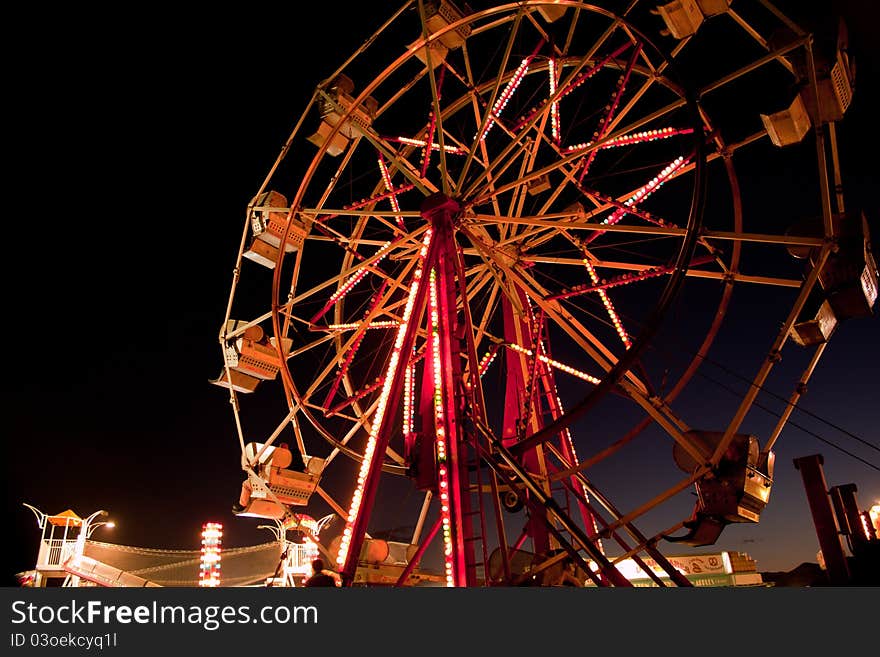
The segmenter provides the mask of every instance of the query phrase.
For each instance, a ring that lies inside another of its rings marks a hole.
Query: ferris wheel
[[[570,557],[592,585],[629,585],[618,564],[631,559],[658,584],[689,585],[658,548],[664,538],[693,546],[712,544],[730,522],[757,522],[771,495],[775,432],[760,439],[739,431],[755,397],[747,394],[733,418],[694,428],[673,404],[709,351],[727,314],[734,288],[762,285],[791,291],[769,353],[777,354],[790,339],[820,355],[838,320],[870,314],[876,297],[876,268],[870,255],[864,222],[845,214],[841,197],[834,212],[828,175],[838,175],[834,126],[850,103],[852,77],[845,49],[837,41],[825,60],[806,33],[768,2],[737,7],[726,1],[596,3],[529,0],[464,11],[450,1],[409,1],[400,7],[317,88],[248,208],[220,339],[225,368],[213,383],[229,389],[245,480],[233,510],[241,516],[285,520],[301,512],[338,514],[340,531],[332,544],[316,540],[347,583],[408,583],[432,558],[448,586],[506,585]],[[803,148],[815,138],[822,201],[817,223],[786,230],[746,231],[736,161],[739,148]],[[748,56],[698,85],[680,75],[683,59],[712,54],[712,41],[699,36],[716,29],[748,43]],[[649,426],[665,438],[655,466],[665,484],[622,506],[617,489],[635,484],[626,466]],[[759,71],[772,77],[779,97],[757,99],[747,121],[720,108],[717,122],[708,105],[712,95],[747,84]],[[657,335],[668,327],[671,308],[692,288],[699,299],[678,338],[687,343],[673,366],[659,356]],[[797,275],[741,271],[741,254],[753,245],[773,250]],[[659,531],[642,532],[640,523],[657,509],[684,504],[688,513]],[[380,554],[383,534],[406,546],[399,560]],[[775,364],[768,356],[753,382],[759,388]],[[387,568],[373,580],[361,569],[365,561]],[[829,138],[835,162],[824,160]]]

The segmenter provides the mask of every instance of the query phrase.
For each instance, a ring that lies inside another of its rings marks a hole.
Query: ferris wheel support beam
[[[616,530],[608,532],[627,553],[614,559],[616,564],[630,555],[651,577],[652,573],[638,557],[638,552],[645,551],[664,570],[671,580],[679,586],[689,587],[693,584],[665,558],[653,542],[642,534],[632,523],[629,522],[621,526],[637,543],[636,547],[630,548]],[[622,516],[613,503],[587,479],[583,473],[575,470],[569,479],[562,479],[578,499],[579,504],[585,507],[592,516],[600,520],[603,525],[603,529],[607,529],[609,525],[589,502],[588,495],[594,497],[615,520],[619,520]],[[549,448],[563,464],[567,463],[565,457],[549,443]],[[652,576],[659,586],[665,586],[658,578]]]
[[[493,452],[484,456],[484,460],[498,475],[500,479],[506,483],[521,496],[524,495],[516,484],[520,484],[528,490],[532,498],[530,506],[541,505],[548,511],[550,516],[565,529],[596,563],[601,573],[607,580],[596,576],[579,553],[565,538],[552,522],[547,523],[547,528],[565,548],[573,558],[598,585],[632,586],[628,579],[609,561],[598,547],[595,541],[585,534],[542,488],[520,464],[518,460],[482,423],[477,423],[478,428],[493,448]],[[505,464],[512,474],[508,474],[504,468]]]
[[[432,263],[431,322],[436,322],[436,332],[432,337],[431,368],[434,380],[432,388],[438,477],[447,579],[448,584],[461,587],[476,585],[474,538],[471,510],[462,408],[463,388],[456,297],[455,271],[456,249],[452,222],[460,210],[459,204],[445,196],[439,195],[428,199],[423,206],[424,217],[430,221],[435,234],[436,258]],[[433,287],[436,275],[436,300]],[[424,431],[427,418],[422,417]]]
[[[800,398],[806,391],[806,387],[828,343],[824,342],[818,345],[810,361],[805,369],[776,425],[768,438],[766,443],[762,451],[762,455],[769,454]]]
[[[827,242],[820,251],[818,258],[809,275],[802,286],[799,294],[787,318],[779,332],[726,431],[710,458],[712,464],[717,466],[727,447],[744,420],[773,367],[780,359],[780,353],[809,295],[818,279],[819,274],[831,251],[831,242]]]
[[[353,497],[337,560],[344,585],[350,585],[354,580],[371,510],[377,493],[384,455],[389,442],[396,417],[387,409],[396,407],[403,391],[404,375],[410,359],[400,356],[412,352],[420,319],[424,313],[428,292],[425,271],[429,271],[436,258],[437,242],[431,239],[420,268],[415,272],[421,276],[413,281],[410,292],[411,298],[410,312],[404,314],[404,323],[400,328],[382,390],[383,403],[379,404],[370,437],[365,458],[361,468],[358,484]]]

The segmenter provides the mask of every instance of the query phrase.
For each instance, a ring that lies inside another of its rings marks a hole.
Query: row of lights
[[[339,368],[324,403],[325,410],[328,409],[331,402],[335,396],[339,386],[346,375],[350,366],[354,359],[366,334],[366,330],[362,330],[355,338],[346,355],[345,359]],[[362,318],[361,326],[367,318],[371,316],[379,303],[389,283],[388,279],[385,279],[380,286],[379,290],[374,294],[370,305]],[[353,326],[358,329],[358,324]],[[369,328],[368,324],[365,328]]]
[[[398,327],[401,322],[394,320],[368,322],[365,326],[363,323],[341,323],[328,325],[323,329],[330,331],[342,331],[353,330],[363,328],[364,330],[377,329],[384,329]]]
[[[617,83],[614,95],[612,101],[606,107],[607,111],[601,124],[595,131],[593,136],[594,140],[600,139],[605,136],[610,122],[616,111],[621,99],[636,59],[641,51],[642,47],[640,43],[635,49],[631,56],[626,72],[619,77]],[[596,155],[597,151],[593,150],[586,156],[577,181],[580,183],[586,175]]]
[[[321,310],[310,319],[310,323],[314,324],[320,318],[363,279],[370,270],[366,265],[348,278],[336,292],[330,297]],[[384,243],[373,256],[375,259],[371,266],[375,266],[385,258],[392,247],[398,240],[392,240]]]
[[[378,163],[383,181],[388,192],[392,192],[390,199],[392,208],[396,213],[400,213],[400,206],[392,184],[391,178],[386,164],[380,153],[378,159]],[[395,219],[400,228],[404,228],[403,217],[398,214]]]
[[[497,98],[490,114],[490,118],[488,122],[479,137],[479,141],[484,141],[489,131],[500,116],[515,91],[522,81],[528,70],[530,64],[534,56],[530,56],[522,60],[509,81],[501,95]]]
[[[631,341],[605,290],[600,288],[597,291],[615,328],[620,338],[627,349],[631,348]],[[582,261],[594,285],[598,285],[600,281],[591,263],[585,258]]]
[[[538,360],[554,368],[596,385],[600,383],[600,379],[560,362],[541,354],[538,356]],[[534,354],[532,350],[513,343],[506,343],[505,346],[512,350],[530,357]]]
[[[628,199],[623,204],[627,206],[632,206],[637,204],[652,194],[658,189],[680,168],[685,164],[685,157],[680,156],[668,165],[657,175],[639,189]],[[626,210],[622,208],[618,208],[601,223],[608,225],[613,225],[620,221],[626,214]]]
[[[410,362],[405,371],[404,378],[403,418],[402,431],[403,435],[406,436],[413,432],[414,408],[413,400],[415,395],[415,380],[414,363]]]
[[[554,102],[557,102],[569,94],[604,67],[608,62],[617,57],[630,47],[632,43],[628,41],[612,53],[585,72],[580,74],[577,78],[564,87]],[[535,116],[546,104],[550,99],[548,98],[515,123],[512,129],[516,131]]]
[[[433,368],[435,429],[436,433],[436,447],[439,481],[440,508],[443,535],[446,584],[449,588],[455,586],[452,532],[452,522],[450,510],[448,470],[442,389],[442,368],[440,352],[439,318],[435,269],[430,270],[430,309],[431,353]]]
[[[417,139],[400,136],[401,137],[385,137],[386,140],[408,145],[425,148],[429,143],[425,140]],[[462,155],[468,153],[464,148],[444,144],[443,149],[445,153],[456,155]],[[431,150],[440,150],[440,145],[436,142],[431,141]]]
[[[343,531],[336,561],[340,567],[344,566],[352,538],[353,526],[358,517],[367,476],[370,471],[377,441],[377,433],[382,423],[393,379],[391,375],[396,367],[401,355],[402,346],[413,309],[416,296],[421,284],[424,262],[431,239],[432,229],[427,229],[420,253],[420,260],[414,275],[410,291],[392,351],[371,428],[346,521],[346,525]]]
[[[550,112],[551,124],[551,132],[554,142],[558,144],[561,138],[560,133],[560,121],[559,104],[558,100],[554,100],[551,104]],[[552,98],[555,96],[557,89],[557,75],[558,77],[556,62],[555,58],[550,58],[548,62],[549,84],[549,97]]]
[[[221,544],[223,532],[221,523],[209,522],[203,525],[201,545],[202,544],[200,561],[199,582],[199,587],[218,587],[220,583]]]

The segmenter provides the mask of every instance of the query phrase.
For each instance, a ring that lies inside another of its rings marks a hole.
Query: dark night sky
[[[237,519],[229,511],[242,477],[226,391],[207,384],[221,369],[217,335],[223,317],[244,211],[317,83],[327,75],[386,17],[341,3],[327,3],[312,16],[250,6],[244,16],[231,12],[200,16],[152,8],[125,18],[79,7],[21,24],[39,24],[8,70],[13,119],[7,122],[10,211],[7,215],[7,322],[12,329],[6,340],[6,501],[13,548],[3,574],[9,584],[14,573],[33,566],[39,533],[23,502],[53,513],[70,507],[82,515],[106,507],[119,522],[110,541],[145,547],[195,549],[202,522],[216,519],[226,524],[226,545],[248,545],[269,539],[248,519]],[[777,447],[777,482],[762,524],[728,530],[716,548],[749,552],[764,570],[783,570],[814,559],[818,545],[793,457],[823,453],[828,484],[856,483],[863,508],[880,499],[880,472],[790,426]],[[813,413],[876,445],[880,324],[876,316],[843,324],[828,348],[802,405]],[[870,2],[836,2],[836,8],[852,18],[850,33],[859,68],[853,106],[839,130],[847,205],[864,208],[878,236],[876,141],[878,50]],[[733,308],[738,316],[718,337],[751,353],[751,361],[721,348],[712,360],[751,379],[774,336],[773,322],[748,321],[774,302],[761,291],[737,287]],[[796,412],[793,421],[877,465],[877,453],[815,418]],[[697,376],[695,394],[683,394],[684,417],[700,416],[699,394],[731,395]],[[801,366],[795,358],[786,377],[767,383],[777,394],[787,397]],[[766,434],[775,419],[756,408],[749,417],[749,430]],[[762,181],[741,170],[745,189],[762,190]],[[788,193],[819,195],[794,184]],[[306,36],[318,29],[327,36],[316,42]],[[761,397],[776,410],[781,403]]]

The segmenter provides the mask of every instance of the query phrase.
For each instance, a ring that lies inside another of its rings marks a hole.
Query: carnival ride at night
[[[774,446],[839,321],[871,315],[877,294],[877,272],[863,215],[843,208],[835,127],[851,101],[854,78],[843,29],[826,41],[804,31],[770,2],[713,1],[599,3],[526,1],[464,11],[447,0],[406,2],[318,86],[247,210],[220,338],[224,367],[213,383],[228,389],[245,478],[234,512],[305,532],[338,570],[345,585],[410,584],[422,577],[451,586],[512,585],[571,558],[589,584],[630,586],[618,564],[630,559],[659,584],[690,585],[659,545],[712,546],[729,523],[757,523],[772,491]],[[709,427],[673,408],[720,332],[735,290],[751,285],[778,290],[780,329],[734,416]],[[742,151],[761,149],[768,164],[784,149],[798,149],[816,160],[815,217],[749,216],[736,165]],[[783,349],[793,342],[814,353],[774,431],[760,438],[739,430]],[[319,539],[296,521],[305,511],[316,517],[330,511],[342,520],[334,540]],[[688,357],[671,363],[663,354],[671,314],[683,298],[688,312],[672,330]],[[651,461],[651,482],[646,484],[633,463]]]

